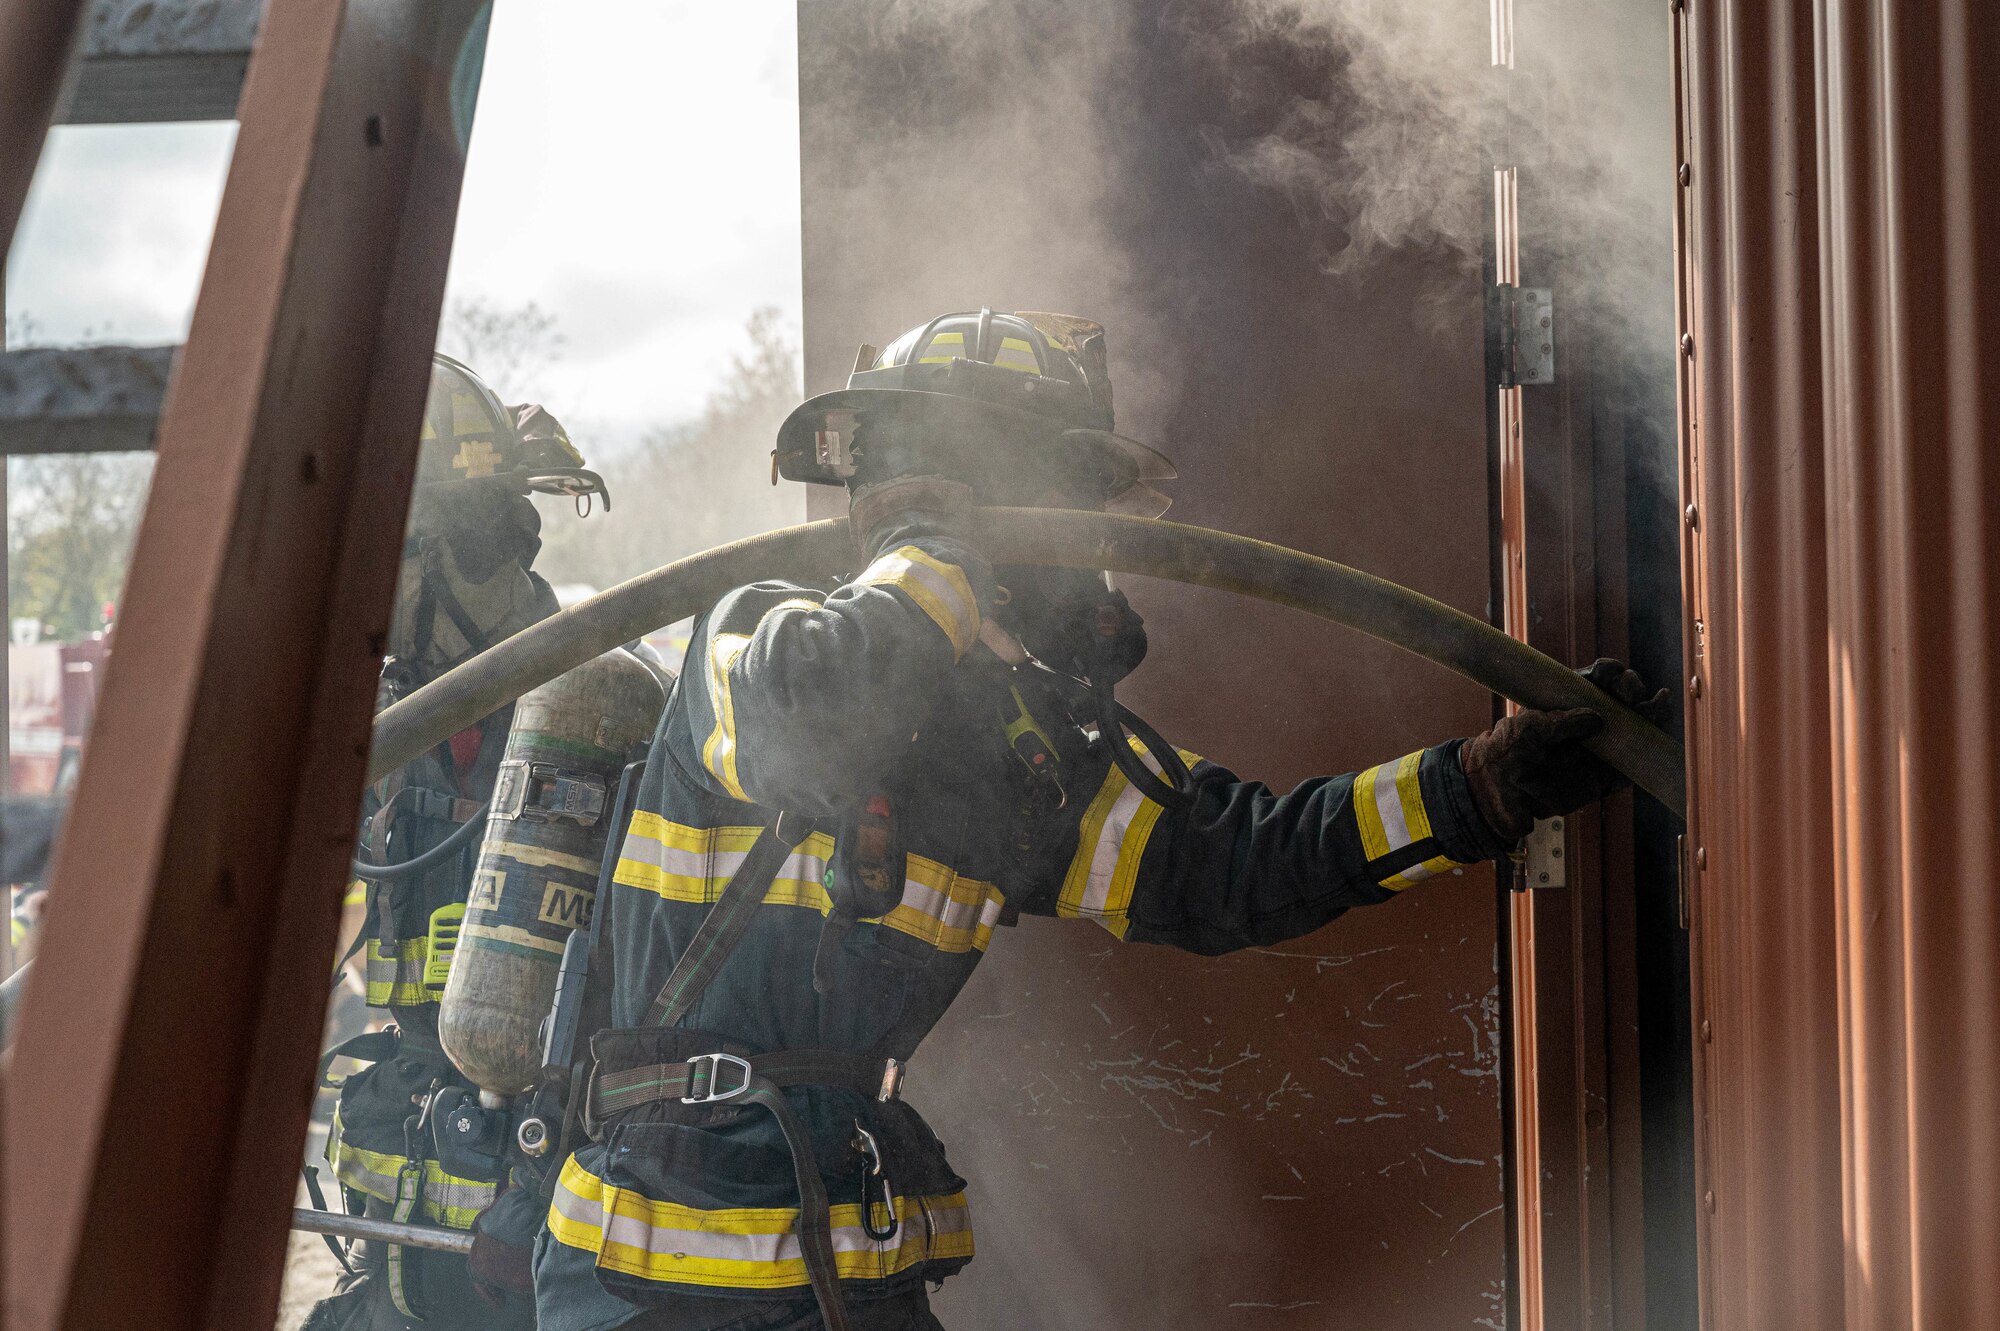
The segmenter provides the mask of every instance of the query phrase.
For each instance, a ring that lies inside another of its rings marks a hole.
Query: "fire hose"
[[[996,565],[1050,565],[1144,575],[1254,596],[1346,625],[1431,660],[1529,708],[1595,708],[1606,721],[1587,746],[1678,816],[1685,817],[1685,777],[1681,752],[1674,740],[1564,665],[1460,611],[1394,583],[1316,556],[1238,535],[1151,519],[1063,510],[993,508],[978,512],[974,536]],[[623,643],[705,610],[728,591],[762,578],[809,580],[852,570],[857,558],[844,518],[806,524],[717,547],[629,580],[527,628],[392,705],[377,720],[367,779],[372,783],[529,690]],[[8,1042],[27,968],[0,984],[0,1042]]]
[[[1436,662],[1525,707],[1548,709],[1590,707],[1605,716],[1605,727],[1586,742],[1589,748],[1676,814],[1685,818],[1685,773],[1676,741],[1564,665],[1470,616],[1395,583],[1316,556],[1238,535],[1152,519],[1066,510],[993,508],[975,514],[973,538],[996,565],[1046,565],[1144,575],[1253,596],[1340,623]],[[619,645],[706,609],[729,590],[765,578],[808,581],[852,570],[858,558],[844,518],[810,523],[717,547],[629,580],[527,628],[392,705],[378,718],[367,780],[375,781],[527,691]]]

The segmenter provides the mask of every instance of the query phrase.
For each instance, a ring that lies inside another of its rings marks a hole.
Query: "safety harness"
[[[798,1237],[811,1288],[828,1331],[847,1331],[849,1323],[837,1273],[829,1199],[808,1131],[783,1093],[786,1087],[842,1088],[886,1102],[899,1097],[904,1065],[899,1060],[832,1050],[798,1050],[764,1053],[724,1047],[679,1061],[593,1071],[586,1092],[585,1129],[594,1139],[602,1135],[604,1120],[650,1105],[700,1109],[723,1104],[755,1106],[772,1115],[789,1149],[800,1199]],[[739,943],[784,864],[814,830],[811,820],[780,812],[765,827],[705,917],[646,1012],[647,1028],[674,1028],[688,1012]],[[874,1229],[872,1195],[864,1188],[863,1223],[872,1239],[885,1240],[896,1233],[895,1209],[873,1137],[857,1122],[857,1146],[867,1157],[864,1184],[879,1178],[891,1220],[885,1230]],[[835,916],[851,916],[866,903],[851,902]]]

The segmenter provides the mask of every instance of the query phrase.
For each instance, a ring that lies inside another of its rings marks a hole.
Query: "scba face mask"
[[[557,609],[549,584],[529,569],[540,547],[540,517],[531,502],[499,477],[476,480],[439,482],[419,488],[406,536],[389,647],[405,688],[422,684]]]
[[[1022,567],[1001,570],[998,581],[1009,592],[1006,603],[996,608],[995,617],[1037,659],[1057,671],[1101,685],[1114,685],[1135,670],[1147,654],[1147,641],[1143,618],[1132,608],[1124,594],[1111,586],[1108,573],[1074,569]]]

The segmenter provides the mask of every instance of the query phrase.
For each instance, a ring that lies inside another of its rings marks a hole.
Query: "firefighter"
[[[393,1025],[339,1044],[328,1054],[321,1081],[339,1088],[325,1156],[350,1212],[465,1230],[493,1205],[506,1172],[499,1163],[437,1149],[443,1108],[473,1092],[439,1047],[437,1006],[445,986],[512,707],[494,714],[379,782],[366,793],[355,870],[364,887],[361,928],[348,957],[360,956],[367,1005],[386,1011]],[[529,492],[603,495],[603,487],[554,418],[540,406],[507,407],[472,370],[442,354],[435,357],[379,701],[384,707],[559,607],[550,586],[531,566],[540,547],[540,519]],[[526,1280],[508,1280],[506,1261],[491,1261],[497,1239],[475,1249],[473,1268],[455,1254],[362,1244],[348,1253],[349,1272],[304,1324],[312,1331],[396,1328],[533,1327],[533,1306]],[[326,1077],[337,1056],[365,1065],[335,1083]]]
[[[1115,433],[1102,327],[1076,317],[982,312],[943,316],[860,358],[847,389],[810,400],[781,428],[776,457],[787,478],[845,483],[866,570],[837,586],[759,582],[726,595],[696,627],[677,689],[661,721],[600,928],[611,968],[610,1027],[597,1033],[581,1117],[591,1137],[561,1167],[534,1271],[542,1331],[935,1327],[924,1287],[963,1268],[974,1252],[965,1185],[900,1087],[903,1066],[967,980],[994,932],[1025,913],[1090,920],[1117,938],[1215,954],[1292,939],[1446,870],[1507,853],[1533,822],[1608,794],[1621,780],[1580,744],[1602,722],[1591,712],[1521,713],[1474,740],[1451,740],[1356,774],[1310,780],[1284,796],[1168,746],[1116,702],[1111,686],[1145,654],[1143,623],[1102,574],[992,566],[966,532],[974,503],[1102,508],[1157,517],[1167,501],[1150,483],[1173,474],[1162,457]],[[1606,661],[1589,673],[1619,696],[1658,711],[1633,673]]]

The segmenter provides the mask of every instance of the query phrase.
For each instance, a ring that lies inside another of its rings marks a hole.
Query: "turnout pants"
[[[653,1309],[622,1325],[617,1331],[821,1331],[824,1324],[813,1301],[809,1300],[757,1304],[747,1313],[739,1302],[728,1305],[736,1315],[723,1324],[713,1321],[717,1311],[714,1301],[690,1300],[687,1309],[667,1308]],[[849,1301],[848,1310],[852,1331],[944,1331],[929,1309],[927,1297],[920,1291],[900,1298],[878,1301]]]

